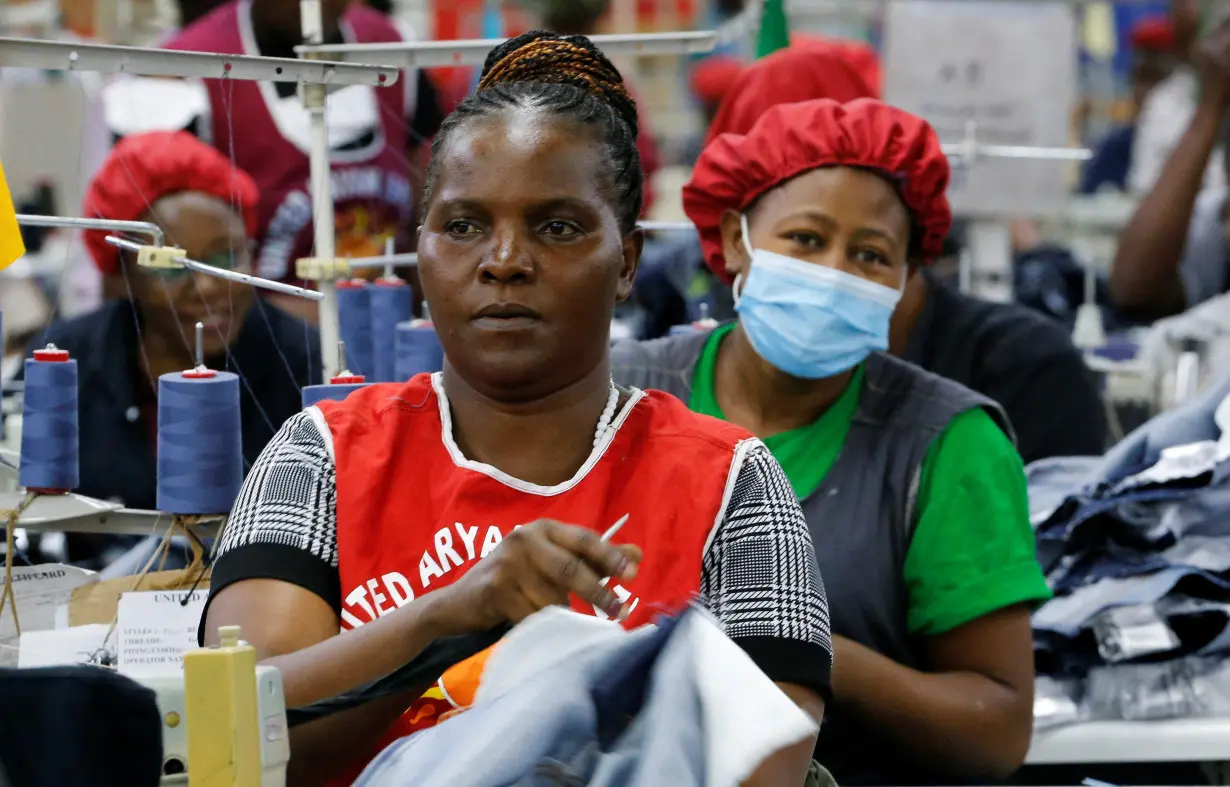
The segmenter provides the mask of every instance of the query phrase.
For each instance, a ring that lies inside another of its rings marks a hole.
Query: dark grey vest
[[[915,507],[922,461],[931,443],[957,415],[977,407],[984,408],[1011,438],[1011,426],[999,405],[961,385],[884,354],[872,354],[867,363],[864,392],[842,451],[821,486],[801,503],[810,529],[828,598],[833,633],[854,640],[908,667],[922,667],[921,655],[907,628],[907,589],[903,577],[904,561],[916,520]],[[957,783],[951,777],[918,771],[904,751],[834,705],[827,709],[816,758],[831,771],[839,785],[903,785]],[[662,390],[688,402],[695,368],[708,336],[707,331],[644,342],[623,342],[612,348],[612,374],[618,384]]]

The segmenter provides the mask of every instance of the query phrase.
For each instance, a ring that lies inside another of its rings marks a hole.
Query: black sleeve
[[[290,418],[264,449],[246,479],[227,522],[212,569],[210,592],[197,637],[203,641],[205,616],[212,599],[227,586],[249,579],[274,579],[297,585],[323,598],[336,612],[342,608],[336,532],[336,476],[334,462],[323,434],[310,411],[303,411]]]
[[[745,650],[767,676],[778,683],[793,683],[813,689],[827,701],[831,699],[832,648],[828,605],[808,526],[785,473],[766,447],[755,440],[734,472],[738,473],[726,511],[711,539],[704,558],[701,591],[702,601],[722,625],[725,633]]]
[[[1021,456],[1026,463],[1049,457],[1101,455],[1107,449],[1108,433],[1106,414],[1095,377],[1062,328],[1048,323],[1035,323],[1017,330],[990,349],[979,390],[1003,406],[1016,432]]]

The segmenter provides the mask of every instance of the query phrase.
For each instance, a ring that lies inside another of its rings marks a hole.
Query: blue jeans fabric
[[[1230,600],[1230,462],[1217,458],[1214,443],[1222,434],[1213,419],[1215,410],[1230,393],[1230,378],[1225,378],[1192,401],[1141,426],[1102,457],[1059,458],[1033,463],[1027,470],[1039,560],[1057,597],[1036,611],[1033,621],[1040,669],[1057,674],[1079,674],[1100,660],[1088,627],[1095,617],[1111,607],[1144,604],[1172,603],[1167,622],[1184,630],[1182,654],[1211,653],[1230,644],[1223,605]],[[1178,600],[1188,600],[1186,607],[1172,607]],[[1185,446],[1163,458],[1162,451]]]
[[[355,787],[414,784],[418,787],[466,787],[589,785],[596,787],[648,787],[665,784],[698,787],[705,783],[705,742],[699,691],[695,682],[690,637],[673,635],[679,630],[678,619],[663,621],[657,629],[643,629],[630,633],[615,647],[590,649],[545,675],[437,726],[391,744],[364,770]]]

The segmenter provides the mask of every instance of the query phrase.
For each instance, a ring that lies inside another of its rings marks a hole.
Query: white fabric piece
[[[1151,373],[1155,380],[1164,381],[1175,372],[1184,343],[1189,340],[1197,342],[1202,346],[1202,365],[1201,374],[1202,386],[1225,377],[1230,371],[1230,292],[1210,299],[1179,315],[1155,322],[1142,341],[1138,359]]]
[[[361,85],[350,85],[330,93],[327,100],[326,123],[331,151],[351,144],[373,131],[381,129],[380,110],[374,87]],[[310,114],[298,96],[278,97],[274,92],[267,92],[266,100],[275,124],[284,137],[306,154],[311,148],[311,125]]]
[[[1145,96],[1137,122],[1137,128],[1128,178],[1128,189],[1130,193],[1142,195],[1150,191],[1194,114],[1198,92],[1197,80],[1193,70],[1185,67],[1177,69]],[[1222,162],[1222,152],[1218,149],[1211,157],[1204,176],[1205,187],[1225,187],[1225,178]]]
[[[785,694],[755,664],[742,649],[722,633],[718,624],[708,613],[698,609],[683,620],[674,636],[687,637],[692,645],[706,733],[706,787],[738,787],[767,757],[818,732],[816,723]],[[488,660],[476,698],[476,705],[488,702],[529,681],[550,674],[552,667],[589,648],[607,646],[628,634],[616,624],[555,606],[541,611],[523,621],[498,644]]]
[[[198,80],[133,76],[121,76],[108,83],[102,90],[106,127],[112,132],[120,136],[151,131],[173,131],[185,129],[198,117],[209,113],[210,101],[205,84]]]

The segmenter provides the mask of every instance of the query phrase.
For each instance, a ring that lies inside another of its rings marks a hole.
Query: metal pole
[[[315,257],[331,262],[335,256],[335,212],[331,187],[331,174],[326,116],[326,92],[323,86],[306,84],[301,87],[303,103],[309,114],[310,126],[310,186],[313,205]],[[338,350],[340,334],[336,286],[330,271],[316,283],[322,298],[319,310],[319,322],[323,377],[326,381],[340,372]],[[300,0],[301,26],[304,41],[311,46],[323,44],[323,24],[320,0]],[[320,56],[304,53],[305,60]]]
[[[956,158],[975,160],[979,158],[997,158],[1031,160],[1076,161],[1083,161],[1092,158],[1093,152],[1086,148],[1047,147],[995,145],[976,143],[971,145],[963,142],[942,144],[942,150],[945,155]]]
[[[407,253],[405,254],[388,254],[380,256],[347,259],[347,262],[352,269],[373,268],[413,267],[418,265],[418,253]]]
[[[53,228],[72,228],[86,230],[97,230],[111,232],[123,232],[148,236],[153,240],[153,245],[160,246],[165,245],[164,234],[159,226],[150,222],[112,220],[23,214],[16,214],[17,223],[21,226]]]
[[[192,271],[272,291],[318,301],[323,300],[323,295],[318,292],[237,272],[198,262],[185,257],[175,257],[171,260]],[[107,243],[129,251],[137,252],[141,249],[141,245],[118,237],[109,236],[105,238]]]
[[[27,68],[60,71],[79,71],[165,77],[205,78],[312,83],[335,85],[364,84],[374,86],[388,86],[396,83],[399,72],[393,67],[294,59],[179,51],[151,48],[0,37],[0,67]]]

